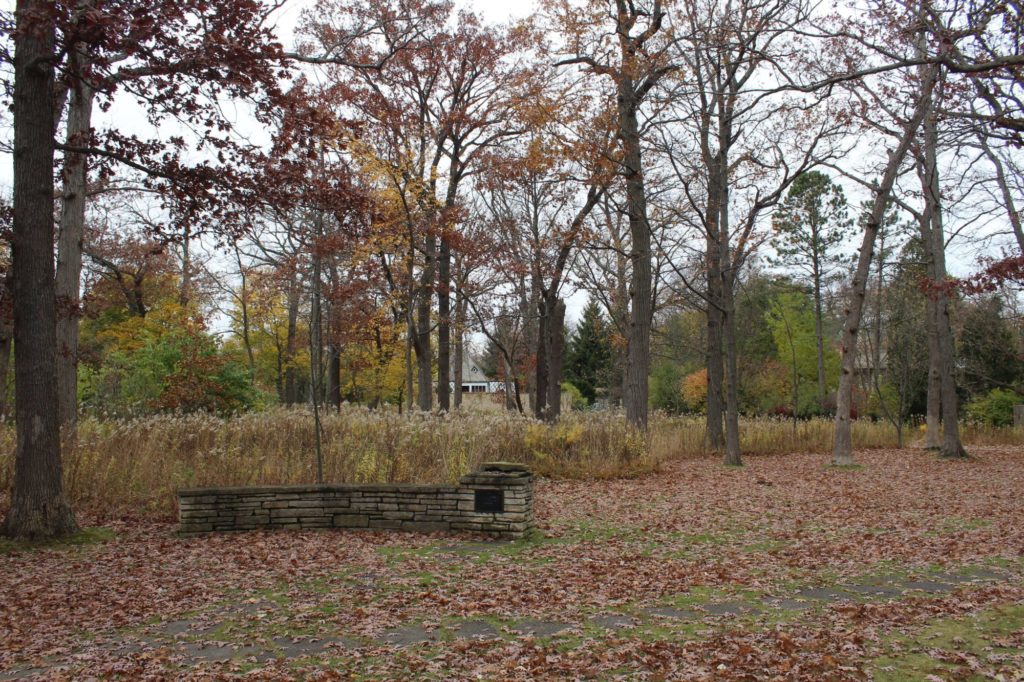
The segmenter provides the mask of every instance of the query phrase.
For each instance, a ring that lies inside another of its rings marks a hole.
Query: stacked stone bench
[[[423,532],[448,532],[471,531],[509,539],[521,538],[533,527],[533,475],[526,466],[499,462],[483,464],[480,469],[462,477],[458,486],[386,485],[318,485],[239,487],[182,489],[178,491],[179,530],[182,535],[263,529],[299,529],[332,528],[399,530]]]

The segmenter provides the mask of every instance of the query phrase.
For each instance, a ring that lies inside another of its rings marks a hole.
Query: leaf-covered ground
[[[1024,680],[1024,448],[976,448],[969,462],[944,462],[921,450],[860,452],[860,469],[827,468],[823,456],[750,457],[742,469],[724,468],[713,458],[668,463],[661,473],[636,480],[537,483],[539,533],[525,542],[493,543],[469,536],[323,532],[238,534],[179,539],[171,523],[87,518],[114,533],[91,533],[86,542],[38,548],[0,547],[0,677],[163,679],[492,679],[901,680]]]

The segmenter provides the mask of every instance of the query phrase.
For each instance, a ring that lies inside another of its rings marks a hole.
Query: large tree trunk
[[[341,400],[341,375],[340,350],[336,344],[331,343],[328,346],[327,380],[326,385],[326,403],[336,412],[340,412]]]
[[[547,418],[548,380],[549,375],[548,368],[548,353],[549,347],[548,340],[549,328],[551,317],[550,303],[546,295],[542,295],[538,307],[535,360],[533,409],[535,418],[543,420]]]
[[[422,411],[431,411],[433,407],[433,389],[431,338],[431,306],[433,295],[434,268],[437,246],[436,236],[426,238],[425,260],[416,307],[416,337],[414,345],[417,367],[417,407]]]
[[[310,335],[310,397],[314,420],[314,437],[316,468],[316,484],[324,484],[324,465],[322,445],[322,430],[320,410],[321,394],[323,387],[323,350],[321,258],[319,251],[319,243],[313,243],[313,249],[311,286]],[[316,216],[316,241],[319,242],[322,234],[321,217]]]
[[[463,380],[464,380],[462,368],[464,359],[464,349],[462,346],[462,341],[461,334],[456,334],[453,350],[452,365],[452,376],[453,390],[452,401],[453,409],[458,410],[461,408],[463,400],[462,389]]]
[[[6,536],[32,539],[52,537],[74,532],[78,527],[63,490],[56,366],[57,346],[53,242],[54,185],[53,180],[55,107],[54,94],[54,25],[49,3],[38,0],[18,0],[16,7],[13,116],[14,130],[14,227],[12,236],[14,339],[17,350],[15,373],[17,444],[15,454],[15,473],[10,505],[2,530]]]
[[[940,456],[946,458],[966,458],[968,455],[962,444],[959,431],[959,398],[957,392],[955,378],[955,348],[949,310],[950,305],[948,299],[942,299],[939,308],[939,331],[942,384],[942,411],[943,439]]]
[[[705,237],[707,326],[706,353],[707,382],[705,447],[712,452],[723,452],[727,444],[723,427],[725,400],[723,390],[725,378],[724,345],[724,322],[721,235],[720,222],[722,213],[720,207],[722,197],[720,189],[721,174],[715,170],[715,159],[706,154],[705,163],[709,171],[708,198],[705,219]]]
[[[708,268],[707,336],[706,349],[707,384],[705,446],[709,451],[720,452],[725,450],[725,435],[723,429],[724,401],[723,390],[725,375],[723,351],[723,321],[721,294],[722,283],[720,270],[718,266],[717,247],[710,247],[716,254],[713,262]]]
[[[624,338],[627,334],[629,317],[628,268],[628,259],[618,250],[615,255],[615,280],[613,284],[613,295],[608,315]],[[615,346],[614,380],[609,388],[609,404],[620,408],[623,404],[626,381],[626,370],[628,366],[628,346],[618,342]]]
[[[5,325],[0,325],[0,422],[6,420],[8,413],[8,399],[9,375],[12,345],[12,331]]]
[[[453,366],[453,382],[454,386],[453,407],[457,410],[462,407],[463,359],[465,351],[464,346],[464,333],[466,318],[466,304],[460,288],[456,295],[456,307],[454,337],[453,341],[454,345]]]
[[[9,406],[8,399],[9,393],[11,352],[13,347],[13,319],[11,315],[12,311],[12,274],[9,270],[0,284],[0,421],[8,419],[9,413]]]
[[[726,432],[726,445],[723,463],[730,466],[742,466],[740,446],[738,383],[738,355],[736,339],[735,309],[732,274],[723,285],[723,302],[725,310],[723,329],[723,337],[726,362],[726,408],[725,412]]]
[[[404,351],[404,403],[407,413],[411,415],[414,407],[414,372],[413,361],[415,341],[415,326],[414,311],[416,286],[414,273],[416,252],[414,238],[410,235],[408,244],[406,246],[408,250],[405,267],[406,285],[404,305],[405,338]],[[403,408],[400,400],[399,411]]]
[[[927,382],[925,448],[938,450],[941,446],[941,431],[940,427],[941,411],[941,382],[940,349],[938,327],[938,301],[929,295],[926,302],[926,328],[929,356],[929,364]],[[929,235],[930,227],[922,224],[921,229],[922,235]],[[927,276],[932,277],[933,268],[929,263]],[[921,219],[927,222],[929,218],[923,214]],[[926,254],[931,250],[926,246]]]
[[[841,370],[837,394],[833,449],[833,464],[842,466],[854,464],[851,417],[856,365],[858,337],[862,318],[871,262],[874,255],[874,242],[888,206],[890,195],[901,165],[928,110],[931,93],[935,84],[935,68],[929,67],[922,82],[919,97],[912,117],[904,124],[899,145],[889,156],[883,177],[872,201],[871,211],[864,225],[864,232],[854,276],[850,289],[841,343]]]
[[[625,410],[628,421],[637,428],[646,429],[648,418],[648,389],[650,358],[650,328],[652,317],[652,267],[650,226],[648,220],[637,111],[639,107],[632,78],[627,74],[620,74],[618,86],[618,114],[623,154],[622,165],[625,181],[631,241],[630,259],[631,263],[630,312],[628,332],[628,358],[624,391]]]
[[[10,282],[8,277],[2,284],[3,290],[0,294],[0,422],[6,421],[8,412],[7,399],[7,389],[10,382],[10,351],[13,346],[14,336],[13,319],[9,316],[7,307],[10,303]]]
[[[551,305],[550,315],[547,326],[546,352],[547,368],[547,407],[545,415],[548,421],[553,422],[558,420],[561,410],[561,383],[563,368],[564,344],[564,323],[566,308],[565,303],[561,299],[555,298]]]
[[[540,305],[539,284],[533,281],[528,289],[524,275],[520,275],[518,284],[520,296],[519,306],[523,327],[521,337],[526,340],[526,347],[525,352],[528,357],[532,355],[537,365],[537,359],[538,347],[530,347],[539,337],[538,329],[539,317],[537,313]],[[527,371],[525,375],[525,387],[518,387],[518,390],[525,390],[527,397],[527,408],[535,414],[536,390],[536,373]],[[521,395],[516,407],[522,405]]]
[[[452,388],[449,384],[452,380],[452,248],[445,232],[441,237],[440,255],[437,266],[437,409],[443,412],[452,410]]]
[[[924,165],[921,176],[927,222],[921,221],[921,226],[929,229],[922,236],[926,252],[930,279],[937,285],[944,283],[947,277],[945,261],[945,238],[942,215],[941,192],[937,159],[938,130],[937,119],[937,107],[932,103],[924,123]],[[943,435],[940,456],[947,458],[959,458],[968,456],[959,437],[958,400],[954,371],[955,351],[953,335],[949,312],[949,296],[940,290],[933,293],[938,356],[931,364],[937,365],[939,371]]]
[[[450,386],[451,376],[451,297],[450,293],[451,277],[451,249],[446,230],[441,239],[438,272],[438,370],[437,387],[438,409],[442,411],[449,411],[451,407],[451,390]]]
[[[727,158],[724,149],[720,153],[720,184],[719,188],[721,200],[719,204],[720,217],[718,228],[722,274],[721,296],[723,329],[722,328],[726,365],[726,408],[725,412],[726,430],[726,447],[723,464],[730,466],[742,466],[739,431],[738,368],[738,351],[736,342],[735,307],[735,286],[738,274],[734,265],[730,242],[730,232]],[[727,125],[720,139],[727,140],[731,138],[731,126]]]
[[[275,384],[279,402],[283,404],[285,400],[284,373],[284,350],[279,336],[275,331],[274,340],[276,365]]]
[[[453,139],[449,167],[448,185],[444,202],[444,208],[441,213],[442,229],[440,240],[438,271],[438,371],[437,386],[438,410],[448,412],[451,408],[451,351],[452,307],[451,301],[452,279],[452,255],[451,241],[453,236],[451,212],[457,201],[459,183],[462,177],[461,144],[457,139]],[[454,390],[461,392],[461,385],[457,385]]]
[[[67,152],[64,159],[62,201],[59,225],[56,276],[57,314],[57,369],[59,417],[62,425],[73,425],[77,420],[77,378],[80,307],[80,289],[87,191],[87,155]],[[85,81],[76,78],[71,88],[65,141],[68,147],[87,147],[89,143],[93,102],[93,91]],[[81,46],[76,44],[69,53],[69,71],[80,74],[84,69],[87,58]]]

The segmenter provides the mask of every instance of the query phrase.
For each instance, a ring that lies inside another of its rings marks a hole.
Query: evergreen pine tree
[[[823,307],[824,292],[831,280],[842,273],[846,262],[840,248],[850,237],[851,224],[848,216],[847,203],[843,190],[826,175],[818,171],[807,171],[796,178],[785,201],[780,205],[773,218],[774,237],[771,243],[778,255],[778,263],[803,271],[809,279],[813,294],[816,344],[817,348],[817,397],[819,409],[826,410],[827,384],[825,373],[826,335]]]
[[[613,369],[614,359],[610,325],[605,319],[597,302],[592,297],[583,311],[583,316],[572,335],[568,344],[567,361],[565,367],[565,378],[577,388],[589,404],[593,404],[599,389],[608,387]]]

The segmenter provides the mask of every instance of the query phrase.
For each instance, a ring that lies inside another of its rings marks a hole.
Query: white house
[[[503,388],[501,382],[494,381],[484,373],[476,361],[471,357],[469,353],[464,353],[462,361],[462,380],[461,389],[462,393],[492,393],[497,392]],[[455,389],[454,383],[450,384],[452,391],[456,390]]]

